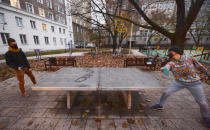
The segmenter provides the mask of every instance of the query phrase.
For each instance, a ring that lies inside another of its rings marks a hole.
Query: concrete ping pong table
[[[72,91],[120,91],[122,94],[125,100],[126,105],[128,109],[131,109],[131,98],[132,100],[131,93],[133,91],[139,91],[143,89],[144,88],[156,88],[163,87],[159,81],[146,72],[141,71],[135,68],[63,68],[58,71],[52,73],[47,76],[43,79],[39,81],[38,81],[37,85],[33,86],[31,90],[42,90],[63,91],[67,91],[67,108],[70,109],[71,105],[70,99],[70,95]]]

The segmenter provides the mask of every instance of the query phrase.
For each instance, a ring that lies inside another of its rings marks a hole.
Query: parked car
[[[95,48],[95,44],[91,43],[89,43],[85,46],[88,48]]]
[[[75,48],[84,48],[84,45],[82,44],[79,44],[75,45]]]

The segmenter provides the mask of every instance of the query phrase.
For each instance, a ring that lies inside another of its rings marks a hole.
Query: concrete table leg
[[[70,91],[67,91],[67,109],[70,109],[71,105],[70,98]]]
[[[128,91],[128,98],[127,100],[128,104],[127,102],[128,106],[127,104],[128,109],[131,109],[131,97],[132,99],[131,95],[131,91]]]
[[[121,91],[122,94],[126,105],[128,109],[131,109],[131,97],[132,99],[131,95],[131,91],[125,92]]]

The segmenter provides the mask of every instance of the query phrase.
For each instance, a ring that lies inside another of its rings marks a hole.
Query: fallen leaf
[[[101,121],[101,119],[97,118],[95,121],[98,123],[102,122]]]
[[[29,121],[27,125],[28,126],[32,125],[33,123],[33,121]]]
[[[76,122],[75,120],[73,123],[74,126],[77,126],[78,124],[77,120]]]
[[[83,119],[84,118],[88,115],[87,114],[85,111],[82,115]]]
[[[6,126],[1,125],[0,124],[0,129],[6,128],[4,127]]]
[[[128,128],[127,123],[125,122],[123,122],[122,127],[124,128]]]
[[[131,119],[127,119],[127,122],[130,124],[134,124],[135,122],[135,120]]]
[[[104,103],[104,106],[107,107],[108,105],[108,103]]]
[[[141,125],[143,125],[144,121],[140,119],[139,121],[138,119],[138,123]]]
[[[147,104],[141,103],[140,102],[140,107],[145,107],[146,105]]]
[[[114,127],[116,127],[115,122],[113,122],[110,124]]]
[[[106,115],[105,118],[107,120],[109,120],[110,119],[108,115]]]

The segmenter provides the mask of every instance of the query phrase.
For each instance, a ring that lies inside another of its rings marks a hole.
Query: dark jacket
[[[20,49],[20,51],[18,52],[7,51],[5,55],[6,63],[8,66],[14,69],[18,69],[18,67],[26,67],[30,68],[30,66],[26,57],[23,51]]]

